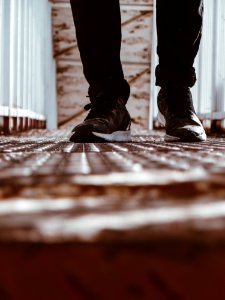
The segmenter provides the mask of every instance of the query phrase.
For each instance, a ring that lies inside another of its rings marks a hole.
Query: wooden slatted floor
[[[225,253],[225,138],[212,136],[205,143],[167,143],[163,141],[163,131],[134,131],[132,143],[75,144],[68,142],[68,130],[52,132],[42,130],[26,133],[19,136],[0,137],[0,267],[0,299],[147,299],[224,299]]]

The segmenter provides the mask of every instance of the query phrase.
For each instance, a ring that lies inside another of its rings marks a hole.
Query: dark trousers
[[[83,67],[85,77],[90,85],[89,94],[94,95],[102,89],[109,93],[124,93],[128,99],[128,91],[127,84],[125,80],[120,59],[121,37],[121,21],[119,0],[70,0],[75,24],[77,40]],[[198,50],[201,37],[202,19],[202,15],[203,9],[202,0],[157,0],[157,22],[158,44],[157,50],[159,58],[159,64],[156,69],[156,84],[160,86],[171,84],[176,84],[183,83],[189,86],[195,85],[195,73],[193,67],[193,62]]]

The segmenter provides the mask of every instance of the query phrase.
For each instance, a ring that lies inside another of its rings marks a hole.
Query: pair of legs
[[[119,105],[125,105],[129,97],[129,86],[124,77],[123,71],[120,59],[121,37],[121,21],[119,0],[70,0],[76,29],[76,35],[85,77],[89,84],[89,94],[91,103],[98,106],[95,112],[88,116],[88,120],[95,118],[96,113],[102,106],[98,103],[115,103],[120,98]],[[171,89],[176,91],[178,86],[188,88],[194,85],[196,80],[195,71],[193,67],[194,60],[198,51],[201,37],[203,5],[202,0],[157,0],[157,24],[158,44],[157,51],[159,58],[159,63],[156,69],[156,84],[162,88],[165,94],[172,93]],[[124,110],[121,119],[126,119],[124,123],[117,127],[118,131],[125,131],[128,126],[128,116]],[[88,124],[89,129],[80,132],[79,135],[89,135],[92,125]],[[177,96],[173,95],[174,101],[178,102]],[[111,130],[106,132],[107,134],[111,134]],[[74,137],[73,141],[77,141]]]

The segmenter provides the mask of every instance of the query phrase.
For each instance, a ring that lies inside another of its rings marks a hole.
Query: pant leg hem
[[[159,86],[163,86],[180,85],[184,85],[189,87],[193,87],[196,81],[196,73],[194,67],[185,68],[167,67],[161,67],[159,64],[156,68],[155,72],[156,76],[156,85]]]

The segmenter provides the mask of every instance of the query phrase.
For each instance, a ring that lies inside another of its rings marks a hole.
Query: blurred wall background
[[[124,68],[125,76],[130,83],[132,83],[131,96],[128,106],[132,116],[132,128],[147,128],[149,120],[149,102],[150,80],[150,67],[153,11],[153,0],[121,0],[121,6],[123,39],[121,56]],[[53,4],[52,14],[53,30],[54,53],[57,69],[57,94],[58,124],[60,127],[73,126],[82,120],[86,113],[82,108],[89,100],[86,98],[88,86],[83,76],[81,64],[75,36],[75,32],[69,0],[52,0]]]

